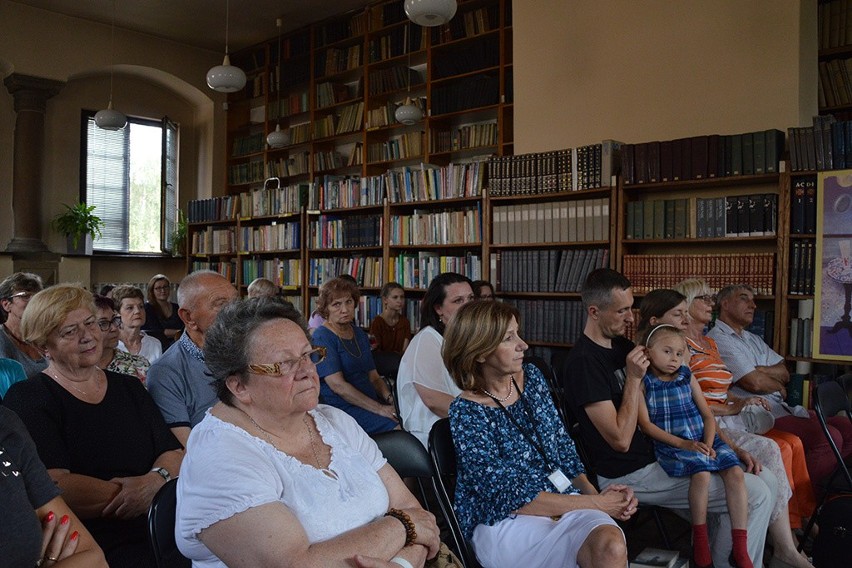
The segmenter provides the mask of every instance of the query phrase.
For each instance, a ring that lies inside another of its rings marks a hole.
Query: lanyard
[[[521,426],[503,404],[496,398],[489,394],[488,396],[497,404],[530,445],[536,449],[543,459],[547,468],[551,470],[559,469],[551,466],[551,462],[544,451],[542,445],[531,437],[527,431]],[[519,394],[519,398],[523,405],[524,411],[529,421],[534,426],[534,434],[538,439],[538,432],[535,426],[535,421],[532,416],[526,400],[513,376],[512,381]]]

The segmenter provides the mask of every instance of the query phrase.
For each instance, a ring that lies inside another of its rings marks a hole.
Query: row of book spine
[[[228,167],[228,183],[231,185],[239,185],[263,182],[265,178],[265,169],[263,160],[255,160],[245,163],[235,164]]]
[[[842,169],[852,166],[852,121],[837,121],[830,115],[813,117],[813,126],[789,128],[788,135],[790,142],[790,155],[791,167],[793,171],[818,171]]]
[[[192,237],[190,250],[192,254],[206,255],[210,255],[236,252],[236,243],[235,232],[233,227],[218,229],[214,228],[202,229],[192,233]]]
[[[306,90],[298,92],[291,93],[281,99],[280,103],[276,100],[270,101],[268,106],[269,110],[269,119],[274,120],[308,112],[309,108],[308,103],[308,92]]]
[[[392,29],[385,33],[371,39],[368,44],[368,58],[371,63],[379,62],[384,60],[419,51],[425,46],[425,42],[426,32],[425,28],[412,28],[406,26]],[[413,33],[409,33],[413,30],[420,30]]]
[[[499,25],[499,8],[495,5],[477,8],[460,14],[449,21],[447,25],[433,28],[432,44],[436,45],[446,42],[469,38],[497,29]]]
[[[578,292],[589,273],[598,268],[609,267],[609,249],[572,249],[566,250],[548,249],[546,250],[524,250],[516,251],[508,250],[491,253],[490,262],[490,273],[491,281],[497,291],[509,293],[526,292],[565,293]]]
[[[472,253],[456,256],[440,254],[436,252],[421,251],[417,253],[403,253],[389,258],[389,280],[400,284],[407,289],[426,289],[431,281],[438,275],[445,272],[455,272],[466,276],[472,280],[482,280],[482,264],[480,255]]]
[[[300,249],[301,224],[297,222],[291,222],[279,223],[273,222],[269,225],[255,226],[243,226],[239,228],[240,240],[240,252],[259,252],[293,250]]]
[[[359,43],[351,46],[340,48],[331,48],[315,53],[314,68],[315,77],[323,77],[340,73],[360,67],[362,63],[362,47]]]
[[[609,240],[610,216],[610,201],[608,197],[582,200],[536,202],[532,203],[512,205],[494,205],[492,212],[492,243],[497,244],[556,243],[571,243]]]
[[[852,44],[852,7],[849,0],[832,0],[831,2],[818,2],[818,33],[819,49],[827,49],[840,47]]]
[[[791,239],[791,243],[789,275],[789,293],[792,295],[812,295],[815,291],[814,280],[815,264],[815,243],[813,240]]]
[[[430,148],[430,153],[438,153],[496,145],[498,141],[497,121],[488,121],[486,122],[464,125],[451,130],[443,130],[433,129],[429,138]]]
[[[483,192],[486,157],[473,157],[468,160],[454,163],[441,167],[423,163],[418,167],[408,166],[390,169],[385,173],[386,179],[387,196],[389,203],[412,203],[461,198],[472,198],[481,196]]]
[[[308,231],[308,246],[312,249],[339,249],[382,246],[383,220],[382,215],[368,215],[342,218],[337,216],[321,215],[317,220],[309,222]]]
[[[239,157],[262,152],[265,148],[265,137],[263,133],[256,133],[248,135],[234,138],[232,145],[232,157]]]
[[[309,211],[317,211],[358,207],[383,205],[385,181],[384,175],[363,177],[357,176],[326,175],[321,177],[317,177],[309,189],[307,207]]]
[[[585,323],[586,315],[579,300],[543,299],[527,299],[507,298],[503,300],[516,307],[521,315],[520,334],[525,341],[558,344],[575,343],[581,334]]]
[[[752,287],[756,294],[770,296],[774,294],[775,260],[775,253],[746,253],[744,254],[694,254],[672,255],[624,255],[622,272],[632,282],[634,293],[645,294],[656,288],[672,288],[681,281],[687,278],[703,278],[711,289],[720,289],[729,284],[742,283]]]
[[[287,258],[274,258],[272,259],[244,259],[241,263],[243,284],[248,284],[257,278],[266,278],[284,289],[294,289],[301,286],[301,263],[299,259]]]
[[[367,148],[367,159],[368,163],[373,163],[404,159],[414,158],[423,156],[423,143],[424,133],[417,131],[413,132],[407,132],[392,136],[388,140],[369,144]]]
[[[403,90],[412,86],[416,87],[422,84],[423,80],[420,74],[406,65],[397,65],[392,67],[381,69],[371,71],[368,76],[368,92],[372,96]]]
[[[205,222],[236,219],[241,210],[241,196],[233,195],[217,197],[189,201],[187,209],[187,222],[192,223]]]
[[[810,358],[813,352],[812,349],[814,326],[814,299],[802,299],[797,302],[797,315],[790,320],[789,340],[788,351],[789,356]]]
[[[311,155],[307,150],[302,152],[289,152],[286,157],[274,158],[267,161],[266,166],[266,177],[271,178],[276,177],[283,178],[301,175],[310,173]]]
[[[368,110],[366,118],[366,130],[373,130],[384,127],[398,125],[395,116],[397,108],[401,106],[407,102],[419,108],[423,116],[427,116],[426,101],[426,96],[413,96],[409,97],[407,93],[406,98],[396,101],[388,101],[384,104],[375,108]]]
[[[790,234],[816,234],[817,177],[811,175],[793,177],[791,192]]]
[[[730,135],[705,135],[666,141],[655,141],[636,144],[626,144],[621,147],[621,173],[625,185],[693,180],[744,175],[757,175],[778,172],[780,160],[783,156],[785,137],[782,131],[770,130]]]
[[[190,267],[190,272],[193,272],[201,270],[211,270],[220,274],[232,284],[236,284],[236,276],[237,272],[235,261],[221,261],[219,262],[194,260]]]
[[[481,207],[478,205],[470,207],[448,209],[437,211],[415,209],[411,215],[392,215],[389,224],[389,241],[392,246],[408,246],[466,244],[475,245],[482,242],[482,224]]]
[[[308,286],[320,286],[327,281],[347,273],[355,279],[357,284],[362,287],[379,287],[383,285],[384,262],[382,256],[372,256],[355,255],[344,257],[322,258],[311,258],[308,262]]]

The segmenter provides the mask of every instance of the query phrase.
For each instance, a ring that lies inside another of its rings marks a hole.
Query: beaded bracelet
[[[409,546],[413,544],[417,538],[417,534],[415,529],[415,525],[408,514],[398,509],[392,508],[384,515],[395,518],[401,522],[405,528],[406,534],[405,546]]]

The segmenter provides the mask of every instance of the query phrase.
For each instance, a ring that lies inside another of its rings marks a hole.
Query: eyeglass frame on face
[[[21,298],[25,302],[27,302],[37,293],[28,291],[21,291],[11,295],[7,298],[10,302],[16,298]]]
[[[709,305],[716,305],[716,295],[712,294],[704,294],[702,295],[695,296],[695,299],[700,300]]]
[[[96,322],[99,328],[103,332],[107,332],[112,326],[120,330],[122,327],[122,320],[120,315],[115,315],[113,318],[108,320],[104,319],[98,319]]]
[[[73,330],[71,325],[66,327],[65,331],[57,330],[58,339],[65,341],[69,341],[80,337],[81,326],[84,331],[96,327],[100,329],[99,323],[94,315],[81,322],[73,325]]]
[[[250,372],[255,374],[273,377],[287,376],[298,370],[305,361],[310,361],[314,366],[325,360],[327,351],[326,347],[316,347],[298,357],[289,360],[271,363],[255,364],[250,364],[246,367]],[[313,358],[316,354],[320,358],[314,362]]]

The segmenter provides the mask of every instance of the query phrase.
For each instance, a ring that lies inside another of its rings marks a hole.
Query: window
[[[89,205],[96,205],[95,212],[105,223],[102,236],[94,240],[94,250],[121,253],[169,253],[172,248],[172,235],[177,225],[177,139],[178,127],[166,117],[160,121],[128,117],[128,125],[122,130],[110,131],[97,128],[94,122],[94,112],[84,111],[82,116],[81,199]]]

